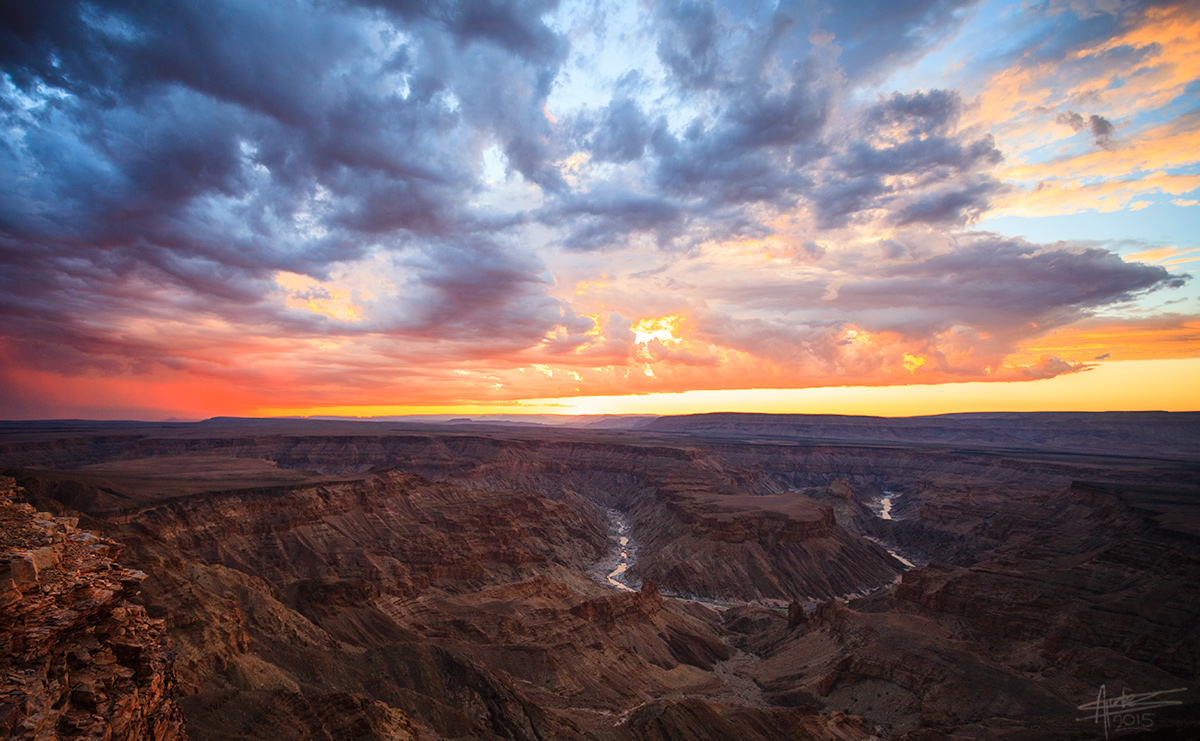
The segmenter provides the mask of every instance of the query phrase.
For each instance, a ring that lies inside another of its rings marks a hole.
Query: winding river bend
[[[636,555],[636,545],[631,541],[629,524],[624,514],[614,509],[607,509],[606,513],[610,526],[609,539],[612,544],[612,548],[606,557],[593,569],[592,576],[599,581],[622,591],[635,591],[634,587],[627,583],[624,575],[633,563]]]
[[[609,525],[610,549],[605,558],[589,569],[589,575],[597,581],[620,591],[637,591],[641,584],[627,581],[626,574],[636,561],[636,545],[632,539],[630,525],[625,514],[615,509],[604,509]],[[663,589],[664,596],[705,605],[714,609],[721,610],[734,606],[753,603],[739,600],[713,600],[691,595],[681,595]],[[872,507],[880,519],[891,520],[892,502],[900,494],[886,490],[883,497]],[[876,538],[864,536],[869,540],[884,548],[908,569],[917,568],[916,564]],[[844,594],[843,599],[866,596],[891,584]],[[752,602],[777,607],[787,602],[767,599]],[[818,603],[809,600],[805,606],[811,610]],[[900,582],[898,577],[892,584]]]
[[[901,495],[896,492],[885,489],[883,497],[878,500],[876,507],[878,508],[877,515],[880,519],[889,520],[893,519],[892,515],[893,501]]]
[[[902,494],[889,490],[885,490],[883,495],[872,508],[880,519],[887,520],[893,520],[892,514],[893,502]],[[872,536],[867,539],[886,549],[888,553],[898,560],[908,569],[916,568],[917,564],[905,557],[882,541]]]

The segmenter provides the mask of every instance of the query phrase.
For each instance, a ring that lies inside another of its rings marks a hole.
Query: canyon
[[[1164,738],[1195,738],[1200,725],[1200,414],[952,415],[913,419],[721,414],[605,421],[604,426],[393,421],[216,419],[198,423],[0,422],[0,466],[11,481],[5,530],[4,637],[27,648],[6,687],[0,721],[47,738],[98,738],[103,724],[149,738],[234,739],[586,738],[639,739],[1095,738],[1135,730]],[[1169,704],[1128,713],[1086,710],[1101,694],[1165,693]],[[78,566],[71,543],[102,543],[103,566]],[[59,611],[54,633],[32,622],[34,599]],[[34,553],[40,560],[67,576],[30,581]]]

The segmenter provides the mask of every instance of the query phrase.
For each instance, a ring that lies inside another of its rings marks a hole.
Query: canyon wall
[[[385,429],[358,423],[306,434],[300,422],[112,430],[0,437],[0,460],[16,466],[28,500],[57,515],[26,516],[66,534],[76,516],[124,547],[119,568],[144,572],[139,591],[112,576],[112,614],[170,635],[177,699],[192,739],[640,738],[1082,738],[1104,730],[1077,717],[1101,686],[1168,692],[1182,704],[1152,712],[1160,738],[1190,738],[1200,731],[1194,713],[1200,681],[1200,463],[1186,458],[999,447],[990,451],[936,442],[812,442],[745,427],[734,432]],[[94,702],[98,719],[118,718],[142,701],[111,704],[126,671],[74,691],[69,679],[116,665],[150,678],[156,666],[148,637],[140,654],[118,652],[114,619],[97,615],[99,650],[69,654],[21,715],[44,731]],[[614,553],[612,511],[628,524],[630,593],[589,577]],[[33,568],[59,557],[52,536],[23,546]],[[993,436],[997,446],[1030,436],[1035,423]],[[1057,439],[1105,439],[1103,428]]]
[[[13,478],[0,477],[0,734],[12,739],[150,739],[154,741],[184,741],[183,717],[174,700],[174,676],[164,637],[164,621],[149,618],[143,606],[130,602],[147,575],[116,564],[122,545],[77,527],[77,517],[56,517],[26,504]]]

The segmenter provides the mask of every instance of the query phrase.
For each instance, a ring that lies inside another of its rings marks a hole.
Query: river
[[[893,520],[892,513],[894,500],[899,498],[900,494],[889,490],[885,490],[881,499],[877,502],[876,506],[878,509],[877,516],[885,520]]]
[[[882,496],[872,508],[880,519],[887,520],[893,520],[892,513],[894,500],[900,497],[900,493],[885,489]],[[914,562],[906,558],[882,541],[873,537],[868,537],[868,539],[886,549],[888,553],[898,560],[908,569],[916,568],[917,566]]]
[[[588,572],[593,579],[621,591],[636,591],[640,584],[630,584],[624,576],[636,559],[636,545],[631,537],[628,520],[624,513],[614,509],[605,509],[609,525],[609,539],[611,548],[605,557]],[[739,600],[714,600],[692,595],[682,595],[663,589],[664,596],[700,604],[719,610],[752,603]],[[900,495],[894,492],[884,491],[885,496],[877,503],[877,514],[882,519],[891,519],[892,499]],[[908,569],[917,567],[914,563],[880,541],[868,536],[867,538],[884,548]],[[761,599],[753,603],[780,609],[786,607],[787,601],[771,599]],[[868,595],[883,586],[844,595],[843,599]],[[811,609],[817,604],[813,601],[807,601],[805,606]]]
[[[609,539],[612,544],[611,550],[602,561],[592,569],[592,577],[614,588],[624,591],[635,591],[634,587],[626,583],[624,576],[631,565],[636,554],[636,547],[630,537],[630,527],[624,514],[614,509],[605,509],[609,522]]]

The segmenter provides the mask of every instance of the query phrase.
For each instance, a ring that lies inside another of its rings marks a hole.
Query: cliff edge
[[[77,518],[55,517],[24,502],[13,478],[0,477],[0,736],[13,739],[97,739],[132,738],[165,741],[186,740],[182,715],[172,698],[174,678],[163,638],[163,621],[148,618],[143,607],[128,602],[147,575],[114,563],[123,546],[77,527]]]

